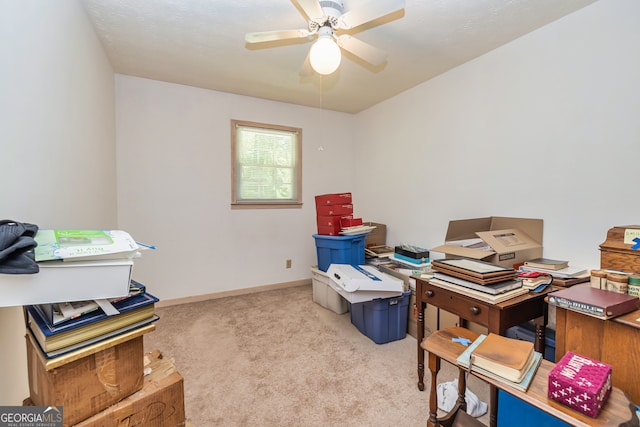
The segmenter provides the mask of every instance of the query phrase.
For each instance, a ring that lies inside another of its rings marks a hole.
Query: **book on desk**
[[[580,284],[548,294],[548,303],[570,310],[578,312],[604,320],[628,313],[640,308],[640,298],[631,295],[618,293],[611,291],[594,288],[587,284]]]
[[[518,288],[501,293],[493,295],[489,293],[480,291],[462,286],[433,277],[428,282],[441,287],[465,295],[470,296],[481,301],[491,304],[497,304],[522,295],[529,293],[529,289],[525,288],[521,286]]]
[[[533,350],[533,343],[510,338],[491,333],[487,335],[481,335],[463,351],[457,359],[458,364],[470,370],[498,381],[517,389],[526,392],[542,360],[542,354]]]

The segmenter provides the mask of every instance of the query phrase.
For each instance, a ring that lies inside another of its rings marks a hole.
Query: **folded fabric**
[[[441,383],[437,385],[437,396],[438,408],[448,413],[455,405],[458,398],[458,380],[456,379],[449,382]],[[466,412],[473,417],[479,417],[483,415],[487,412],[488,406],[486,403],[481,401],[476,395],[467,388],[465,392]]]
[[[37,245],[34,237],[38,229],[37,225],[26,223],[22,223],[10,220],[2,220],[0,223],[0,273],[11,274],[31,274],[39,272],[38,264],[36,263],[33,250]]]

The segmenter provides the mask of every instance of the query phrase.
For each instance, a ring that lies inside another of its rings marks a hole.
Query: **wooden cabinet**
[[[556,307],[556,360],[560,359],[568,350],[603,362],[611,365],[613,385],[628,393],[633,402],[640,403],[640,363],[640,321],[640,310],[609,320],[602,320],[576,312]]]

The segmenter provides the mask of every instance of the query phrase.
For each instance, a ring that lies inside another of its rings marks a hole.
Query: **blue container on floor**
[[[497,427],[504,427],[512,426],[525,427],[570,427],[570,425],[559,419],[517,398],[502,390],[498,390]]]
[[[534,342],[536,334],[534,325],[528,322],[521,325],[508,328],[505,333],[505,336],[525,341]],[[556,346],[555,341],[555,330],[548,327],[545,328],[545,354],[543,355],[544,359],[555,362],[555,350]]]
[[[351,304],[350,310],[351,322],[358,330],[376,343],[381,344],[405,338],[407,332],[408,308],[411,295],[411,291],[408,291],[397,297],[375,299],[371,301]]]
[[[331,264],[344,264],[361,265],[365,264],[365,242],[368,233],[350,236],[333,236],[313,234],[316,242],[318,269],[324,272],[326,272]]]

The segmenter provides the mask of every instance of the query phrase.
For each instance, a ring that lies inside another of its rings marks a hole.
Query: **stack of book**
[[[159,299],[147,292],[145,286],[132,279],[130,287],[131,291],[128,296],[106,300],[42,304],[25,306],[25,313],[27,325],[27,332],[37,344],[45,358],[52,359],[151,324],[159,319],[155,312],[155,304]]]
[[[143,386],[143,335],[155,329],[157,298],[148,292],[146,286],[131,278],[133,262],[142,248],[128,233],[118,230],[39,230],[34,238],[38,244],[34,254],[41,271],[20,284],[25,288],[14,296],[23,303],[25,319],[30,401],[37,406],[58,406],[64,409],[64,425],[74,425],[139,391]]]
[[[555,283],[560,286],[569,286],[589,280],[589,270],[582,267],[569,266],[569,261],[563,260],[558,260],[546,258],[537,258],[531,260],[525,261],[523,265],[520,267],[520,271],[527,272],[536,272],[546,274],[552,276]]]
[[[481,335],[457,358],[457,363],[471,370],[525,392],[528,388],[542,359],[542,354],[534,351],[533,343],[506,337],[492,333]]]
[[[461,258],[459,259],[448,259],[434,260],[430,263],[434,274],[431,281],[438,285],[464,294],[471,295],[479,300],[495,304],[508,300],[527,293],[529,289],[522,287],[522,280],[516,277],[515,269],[477,260]]]

